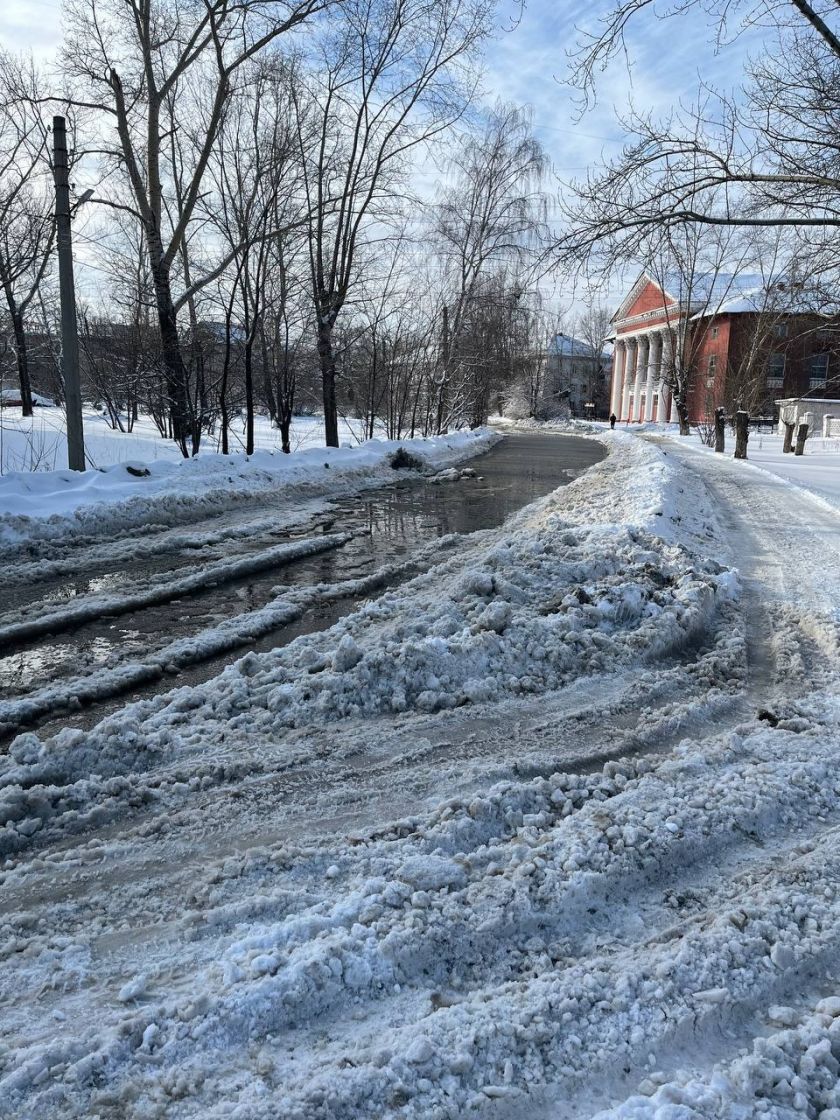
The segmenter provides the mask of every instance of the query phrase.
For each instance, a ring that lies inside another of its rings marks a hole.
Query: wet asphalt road
[[[118,664],[142,660],[145,653],[177,638],[194,635],[233,616],[261,608],[283,589],[364,577],[385,564],[402,561],[435,538],[454,533],[467,534],[500,525],[510,514],[572,479],[605,456],[604,448],[595,441],[569,436],[539,433],[514,433],[468,464],[478,477],[437,484],[395,478],[395,485],[336,500],[315,519],[290,531],[266,523],[267,506],[243,509],[238,515],[244,529],[251,519],[258,531],[225,544],[223,554],[226,559],[247,555],[294,538],[348,530],[368,530],[341,548],[117,617],[104,617],[4,652],[0,659],[0,698],[16,698],[42,687]],[[180,550],[148,562],[122,563],[111,570],[101,563],[73,575],[21,589],[20,600],[36,611],[105,590],[118,592],[153,579],[193,570],[205,557]],[[355,600],[350,597],[309,610],[303,617],[251,643],[250,648],[264,651],[287,643],[301,634],[323,629],[354,608]],[[131,691],[128,699],[136,699],[209,678],[246,651],[241,648],[191,666],[179,674]],[[42,729],[90,725],[127,701],[106,700],[79,711],[58,713]],[[212,518],[189,526],[190,533],[212,532],[219,523]]]

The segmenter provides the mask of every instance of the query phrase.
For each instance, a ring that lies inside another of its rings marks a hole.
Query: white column
[[[638,350],[635,338],[626,341],[627,353],[623,381],[623,398],[620,416],[620,420],[630,420],[630,396],[638,354]]]
[[[649,346],[647,372],[646,397],[645,402],[644,421],[651,422],[653,414],[653,402],[658,373],[661,363],[661,335],[657,332],[653,332],[649,337]]]
[[[648,361],[650,350],[650,340],[648,335],[641,335],[638,340],[638,351],[636,365],[636,371],[632,420],[637,421],[643,419],[642,400],[643,388],[646,378]]]
[[[662,331],[662,360],[660,365],[659,386],[659,402],[657,412],[657,421],[663,423],[668,421],[671,404],[671,388],[667,379],[672,375],[672,366],[673,344],[670,329]]]
[[[623,381],[627,357],[626,352],[626,344],[622,341],[617,340],[614,348],[610,408],[610,413],[618,416],[620,411],[623,391]]]

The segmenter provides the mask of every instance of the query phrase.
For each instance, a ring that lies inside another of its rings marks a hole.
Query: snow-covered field
[[[593,1117],[693,1120],[840,1116],[840,780],[838,776],[840,577],[840,515],[767,472],[620,432],[602,435],[612,453],[579,480],[525,509],[499,529],[426,550],[419,575],[365,603],[332,627],[267,653],[250,653],[210,681],[127,707],[90,730],[20,735],[0,764],[0,1115],[19,1118],[134,1117],[361,1120],[475,1117],[541,1120]]]
[[[0,475],[23,471],[51,471],[67,469],[66,429],[63,409],[59,407],[37,407],[32,418],[24,418],[20,407],[3,406],[0,400]],[[113,429],[102,412],[85,406],[83,417],[86,456],[91,469],[100,469],[126,462],[154,462],[161,459],[176,462],[183,457],[174,441],[162,438],[151,417],[141,414],[130,433]],[[324,445],[323,419],[319,416],[298,416],[293,419],[290,442],[293,452]],[[255,418],[255,445],[257,450],[281,453],[279,430],[272,427],[267,416],[258,414]],[[363,441],[361,421],[341,418],[339,422],[340,443],[354,445]],[[230,448],[233,453],[245,450],[244,417],[232,419],[229,432]],[[220,452],[220,434],[206,434],[199,454],[211,454]]]

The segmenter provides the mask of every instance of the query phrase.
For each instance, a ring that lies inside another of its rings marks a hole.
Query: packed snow
[[[19,735],[0,764],[0,1003],[0,1113],[12,1117],[140,1117],[338,1120],[486,1117],[490,1120],[692,1120],[806,1117],[837,1120],[840,1047],[840,780],[838,776],[840,589],[840,519],[830,507],[763,471],[622,432],[600,433],[611,454],[574,483],[525,508],[500,528],[427,546],[412,579],[381,593],[384,577],[362,589],[372,597],[333,626],[267,653],[251,652],[210,681],[128,706],[91,729]],[[288,592],[278,592],[275,609],[294,609]],[[336,594],[323,585],[294,594]]]
[[[748,439],[748,462],[750,466],[766,471],[814,495],[830,506],[840,509],[840,439],[812,433],[805,442],[803,456],[783,452],[784,436],[777,430],[769,431],[753,430]],[[618,429],[657,437],[676,438],[682,447],[709,455],[715,455],[713,448],[703,443],[698,429],[693,427],[689,436],[679,437],[677,424],[654,424],[620,425]],[[731,458],[734,451],[734,434],[727,429],[725,455]],[[604,431],[607,425],[593,425]]]

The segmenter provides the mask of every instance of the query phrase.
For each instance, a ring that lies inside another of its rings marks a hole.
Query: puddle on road
[[[403,484],[336,501],[318,522],[315,533],[359,528],[369,530],[339,549],[309,557],[269,571],[114,619],[104,618],[0,658],[0,680],[7,682],[0,694],[17,695],[48,682],[87,673],[110,664],[141,660],[143,651],[195,633],[229,618],[264,606],[282,589],[361,577],[383,565],[405,558],[433,539],[452,533],[466,534],[500,525],[509,515],[568,481],[605,456],[604,448],[593,441],[555,435],[527,434],[511,436],[469,464],[479,477],[438,484]],[[326,628],[354,607],[354,600],[350,598],[316,607],[294,623],[269,634],[248,647],[260,651],[282,646],[300,635]],[[132,699],[207,679],[244,654],[245,646],[130,694]],[[99,703],[89,711],[59,718],[56,723],[83,726],[103,718],[105,705]],[[101,587],[114,588],[107,573],[96,578]],[[265,536],[250,543],[253,552],[269,543]],[[148,568],[132,569],[134,580],[148,574]],[[270,534],[270,543],[276,543],[276,531]],[[113,708],[127,702],[124,696]],[[311,525],[303,535],[313,535]]]

